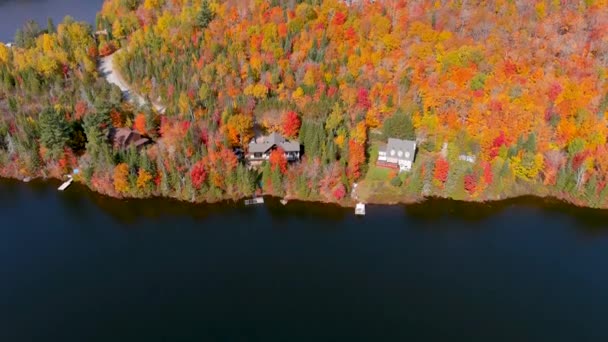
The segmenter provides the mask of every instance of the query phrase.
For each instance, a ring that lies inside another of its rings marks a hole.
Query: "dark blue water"
[[[0,0],[0,41],[7,42],[12,41],[15,33],[17,29],[21,28],[26,21],[32,19],[37,21],[42,27],[46,28],[47,22],[47,18],[52,18],[56,24],[60,23],[66,15],[70,15],[75,19],[94,23],[95,16],[98,10],[100,10],[104,0]]]
[[[605,341],[608,337],[608,296],[605,289],[608,282],[608,214],[529,199],[485,205],[438,201],[407,207],[369,207],[367,217],[357,220],[349,209],[292,202],[285,207],[272,200],[265,207],[247,208],[231,204],[194,206],[159,200],[119,201],[96,196],[77,186],[61,194],[55,190],[57,184],[30,184],[2,181],[0,185],[0,341],[461,341]]]

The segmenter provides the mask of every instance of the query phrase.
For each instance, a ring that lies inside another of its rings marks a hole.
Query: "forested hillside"
[[[91,30],[69,21],[46,33],[38,32],[11,49],[0,45],[0,75],[4,81],[0,91],[2,148],[0,153],[5,175],[38,174],[60,167],[85,169],[83,181],[93,188],[113,196],[169,196],[187,200],[217,200],[251,195],[258,188],[265,193],[321,201],[347,200],[353,183],[359,182],[358,197],[371,201],[408,201],[431,195],[473,200],[494,199],[523,194],[551,195],[584,205],[606,207],[607,201],[608,160],[606,111],[608,107],[608,1],[566,1],[407,1],[403,0],[369,1],[303,1],[107,0],[99,14],[95,29],[108,34],[78,36],[78,29]],[[260,169],[250,169],[232,152],[235,147],[245,148],[254,135],[277,131],[304,144],[302,162],[288,164],[278,152]],[[116,99],[116,91],[99,79],[93,60],[119,49],[114,58],[125,80],[150,100],[168,107],[162,116],[149,107],[137,108]],[[419,148],[412,171],[400,174],[376,167],[378,145],[390,137],[417,140]],[[127,127],[154,141],[142,150],[118,148],[107,141],[105,130]]]

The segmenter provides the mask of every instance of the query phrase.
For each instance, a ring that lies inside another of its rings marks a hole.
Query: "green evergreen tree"
[[[284,192],[283,185],[283,178],[281,173],[280,170],[276,169],[272,171],[271,172],[271,179],[272,185],[273,195],[278,196],[282,196]]]
[[[47,108],[41,113],[39,118],[40,134],[40,140],[42,145],[48,149],[49,153],[48,158],[56,158],[61,155],[66,144],[69,140],[70,134],[70,127],[64,115],[50,108]]]
[[[265,191],[268,190],[267,187],[271,182],[271,170],[269,162],[265,162],[262,168],[262,183],[261,185]]]
[[[391,117],[385,120],[383,127],[383,133],[386,138],[394,138],[408,140],[415,140],[416,138],[415,129],[412,122],[410,115],[406,115],[406,114],[399,110]]]
[[[203,0],[202,4],[201,5],[201,9],[197,16],[196,21],[197,26],[202,29],[206,29],[210,23],[215,17],[215,13],[210,8],[208,0]]]
[[[47,32],[50,34],[52,34],[56,32],[56,29],[52,18],[50,17],[48,17],[47,20]]]
[[[86,148],[88,153],[92,156],[95,161],[102,157],[106,157],[106,162],[108,162],[107,154],[109,151],[107,142],[110,124],[110,118],[108,112],[104,111],[91,113],[85,116],[83,122],[83,126],[87,141]]]

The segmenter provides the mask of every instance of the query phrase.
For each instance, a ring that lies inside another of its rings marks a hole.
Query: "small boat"
[[[287,206],[288,201],[287,199],[284,199],[280,200],[280,203],[285,206],[286,204]]]
[[[249,206],[250,205],[263,204],[264,202],[264,201],[263,197],[256,197],[254,198],[245,200],[245,205]]]
[[[25,177],[23,180],[24,183],[28,183],[32,180],[31,177]]]
[[[361,203],[357,203],[355,209],[355,215],[359,216],[363,216],[367,213],[366,212],[365,204]]]

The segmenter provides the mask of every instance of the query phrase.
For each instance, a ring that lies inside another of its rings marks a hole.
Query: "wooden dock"
[[[73,178],[72,176],[68,176],[68,180],[61,185],[58,189],[58,191],[65,191],[73,182]]]
[[[264,198],[262,197],[256,197],[256,198],[245,200],[245,205],[249,206],[250,205],[255,205],[264,204]]]

